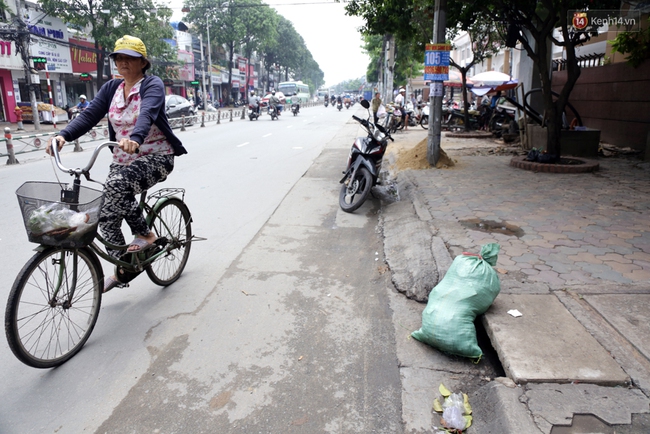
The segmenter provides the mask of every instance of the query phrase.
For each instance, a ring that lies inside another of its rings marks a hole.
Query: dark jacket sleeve
[[[68,141],[72,141],[80,137],[89,131],[94,127],[105,117],[109,110],[112,99],[117,88],[122,80],[110,80],[103,85],[95,97],[90,103],[88,107],[82,112],[65,128],[59,134]]]

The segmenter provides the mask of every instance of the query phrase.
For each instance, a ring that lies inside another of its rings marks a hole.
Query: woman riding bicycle
[[[174,167],[174,157],[187,153],[180,140],[173,133],[165,112],[165,89],[161,78],[144,73],[151,67],[144,43],[138,38],[126,35],[116,41],[114,53],[109,54],[123,79],[114,79],[104,84],[87,109],[83,112],[54,138],[61,150],[66,141],[72,141],[88,132],[103,118],[108,115],[109,140],[119,142],[119,147],[113,147],[113,158],[104,187],[105,196],[99,219],[99,227],[104,238],[112,245],[125,245],[124,235],[121,230],[122,220],[126,220],[135,238],[128,247],[127,253],[140,252],[152,246],[157,237],[149,230],[135,196],[165,180]],[[104,293],[120,284],[116,276],[106,278]],[[121,250],[106,249],[108,254],[117,258]],[[51,141],[45,151],[51,155]]]

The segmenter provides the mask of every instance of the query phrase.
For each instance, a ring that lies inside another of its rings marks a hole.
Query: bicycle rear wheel
[[[186,265],[190,254],[192,234],[191,225],[191,216],[188,208],[180,199],[172,198],[166,201],[156,210],[157,214],[151,219],[150,226],[159,239],[165,238],[170,247],[168,252],[157,259],[145,268],[147,274],[154,283],[161,286],[167,286],[178,280]],[[153,255],[159,250],[155,249]]]
[[[54,247],[47,249],[34,255],[26,264],[17,277],[9,295],[5,316],[5,331],[9,345],[14,354],[21,362],[36,368],[51,368],[62,364],[79,352],[91,334],[97,320],[101,304],[101,296],[103,275],[101,266],[95,254],[87,248],[71,249]]]

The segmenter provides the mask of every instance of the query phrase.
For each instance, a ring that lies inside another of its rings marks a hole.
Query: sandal
[[[105,278],[103,293],[107,293],[108,292],[117,286],[121,283],[112,276]]]
[[[136,237],[129,246],[126,251],[126,253],[138,253],[150,248],[155,244],[155,240],[151,243],[142,238],[138,238]]]

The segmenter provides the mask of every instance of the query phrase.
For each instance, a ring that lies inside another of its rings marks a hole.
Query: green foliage
[[[173,30],[168,22],[173,12],[168,8],[156,6],[152,0],[76,0],[72,2],[64,0],[41,0],[40,5],[44,12],[49,15],[59,17],[71,27],[77,29],[93,38],[98,55],[97,63],[98,71],[98,88],[103,82],[103,67],[105,55],[113,49],[115,41],[126,34],[138,37],[143,40],[147,48],[147,54],[152,63],[152,72],[160,74],[164,72],[165,65],[176,62],[176,52],[162,39],[173,37]]]
[[[619,33],[613,41],[610,41],[613,51],[629,55],[625,59],[635,68],[641,65],[645,60],[650,59],[650,25],[649,27],[639,32],[625,32]]]
[[[250,58],[253,52],[261,53],[267,67],[274,66],[285,74],[283,76],[302,80],[315,89],[323,83],[323,74],[307,48],[303,39],[296,31],[292,23],[260,0],[185,0],[185,6],[190,9],[184,20],[192,25],[194,31],[205,35],[207,24],[210,29],[211,41],[215,46],[223,45],[227,47],[229,68],[233,67],[233,54],[242,47],[244,56]]]

